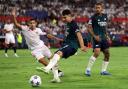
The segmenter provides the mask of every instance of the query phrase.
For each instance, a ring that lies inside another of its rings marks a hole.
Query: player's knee
[[[110,53],[109,52],[105,52],[106,59],[107,58],[111,57],[110,56]]]
[[[13,42],[12,45],[13,48],[16,47],[16,46]]]
[[[9,48],[9,45],[7,44],[5,44],[5,48]]]
[[[109,61],[110,54],[108,50],[105,50],[104,53],[105,59],[108,59]]]
[[[94,57],[96,57],[97,58],[100,54],[100,50],[95,50],[94,53]]]
[[[94,53],[94,57],[97,58],[99,55],[99,53]]]
[[[62,57],[63,53],[61,51],[57,51],[59,52],[55,53]]]

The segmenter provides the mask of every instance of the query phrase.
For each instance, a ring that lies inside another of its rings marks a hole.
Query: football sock
[[[58,69],[55,67],[53,67],[52,70],[54,77],[54,79],[58,79],[59,77],[58,73]]]
[[[7,53],[8,49],[9,48],[5,48],[5,53]]]
[[[109,63],[108,61],[103,61],[102,66],[102,71],[101,69],[102,72],[107,70],[107,67]]]
[[[56,54],[55,53],[52,59],[51,59],[49,63],[45,68],[46,70],[50,70],[52,68],[56,65],[60,58],[60,55]]]
[[[16,53],[16,47],[13,47],[14,53]]]
[[[91,56],[89,60],[88,65],[86,70],[92,71],[91,70],[91,69],[96,59],[94,56]]]

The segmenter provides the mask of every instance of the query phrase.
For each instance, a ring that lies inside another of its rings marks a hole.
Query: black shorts
[[[101,48],[101,51],[105,50],[103,49],[108,49],[109,48],[109,44],[107,40],[103,40],[99,42],[98,42],[94,40],[93,43],[93,49],[97,48]]]
[[[59,51],[61,51],[63,54],[62,58],[67,58],[73,55],[77,52],[77,49],[74,48],[68,45],[66,45],[60,48],[60,49],[55,52],[56,53]]]

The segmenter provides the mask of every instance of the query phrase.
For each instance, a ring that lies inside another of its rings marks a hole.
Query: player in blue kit
[[[87,50],[85,46],[84,45],[83,39],[78,26],[76,22],[72,19],[71,12],[71,11],[67,9],[63,11],[62,14],[64,22],[68,23],[67,24],[66,29],[66,38],[65,38],[63,43],[65,44],[58,50],[54,53],[54,55],[47,66],[46,67],[42,69],[45,73],[47,73],[54,67],[55,69],[54,65],[55,67],[60,58],[67,58],[75,54],[77,51],[80,45],[80,49],[83,51],[86,51]],[[52,82],[60,82],[60,80],[58,76],[58,72],[56,72],[56,75],[53,75],[57,77],[55,78],[54,76],[54,80],[53,78]],[[58,71],[58,70],[56,67],[56,71]]]
[[[103,11],[103,4],[101,3],[97,3],[95,6],[96,13],[93,15],[89,21],[88,29],[93,39],[93,49],[94,53],[93,54],[90,58],[86,69],[85,72],[85,73],[87,76],[91,76],[91,69],[95,61],[100,54],[101,50],[103,52],[104,56],[104,60],[102,66],[101,73],[99,74],[104,75],[110,75],[109,71],[108,73],[107,71],[107,67],[109,63],[109,56],[110,58],[109,47],[108,39],[107,30],[106,32],[108,17],[107,19],[107,14],[104,14]]]

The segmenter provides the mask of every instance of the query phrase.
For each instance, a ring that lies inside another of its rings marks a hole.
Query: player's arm
[[[87,50],[85,46],[84,45],[83,37],[82,36],[80,32],[76,32],[77,37],[80,45],[81,50],[86,52]]]
[[[54,39],[59,41],[63,41],[63,39],[58,38],[50,34],[48,34],[45,32],[44,32],[40,29],[38,30],[40,35],[45,35],[50,39]]]
[[[64,40],[54,36],[55,35],[47,34],[47,37],[50,39],[54,39],[60,41],[64,41]]]
[[[3,33],[8,33],[11,32],[6,30],[8,29],[3,29]]]
[[[100,41],[100,37],[97,35],[95,35],[95,34],[92,27],[92,19],[91,21],[90,19],[89,24],[87,27],[88,31],[92,36],[92,37],[98,41]]]
[[[110,41],[111,40],[108,32],[107,33],[108,25],[107,23],[106,29],[106,33],[105,33],[108,41]],[[108,24],[110,20],[111,21],[112,20],[108,18],[106,13],[107,21]]]
[[[5,33],[6,33],[4,28],[2,29],[1,30],[2,34],[5,35]]]
[[[16,12],[15,7],[12,11],[13,20],[15,25],[19,28],[23,28],[20,26],[22,25],[18,23],[16,19]]]

